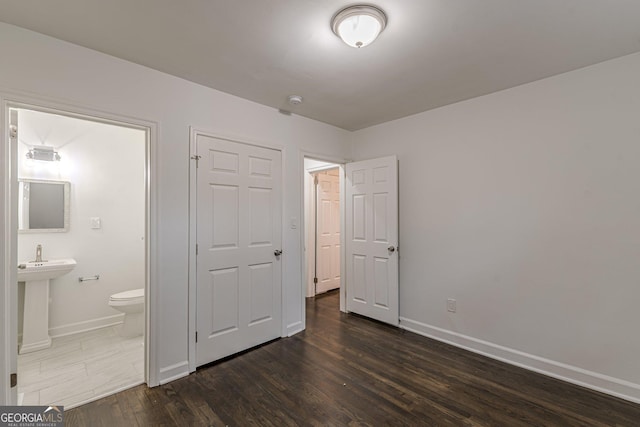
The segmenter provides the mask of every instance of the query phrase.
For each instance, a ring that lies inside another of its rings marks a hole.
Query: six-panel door
[[[395,325],[399,324],[398,291],[398,206],[397,161],[394,156],[346,164],[346,274],[347,310],[381,321]]]
[[[340,287],[340,193],[339,168],[317,173],[317,224],[316,252],[317,256],[317,274],[318,282],[316,286],[316,293],[322,293]]]
[[[196,348],[196,363],[201,365],[244,350],[281,336],[281,257],[274,254],[281,249],[281,152],[274,150],[198,134],[196,144],[198,159],[197,178],[197,287],[196,322],[198,337]]]

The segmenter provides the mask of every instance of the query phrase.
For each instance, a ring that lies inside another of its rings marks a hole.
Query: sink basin
[[[51,339],[48,333],[49,291],[50,280],[57,278],[72,271],[76,265],[76,261],[72,259],[59,259],[39,262],[34,261],[21,263],[18,267],[18,282],[24,282],[25,284],[22,343],[19,350],[20,354],[41,350],[51,346]]]
[[[38,262],[29,262],[21,263],[18,267],[18,281],[22,282],[48,280],[56,278],[68,273],[74,269],[76,265],[76,261],[73,259],[59,259],[57,260],[53,260]]]

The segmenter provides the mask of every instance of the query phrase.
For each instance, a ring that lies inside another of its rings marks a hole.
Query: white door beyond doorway
[[[340,287],[340,214],[340,185],[339,168],[314,173],[316,181],[316,257],[316,275],[315,294],[323,293]]]

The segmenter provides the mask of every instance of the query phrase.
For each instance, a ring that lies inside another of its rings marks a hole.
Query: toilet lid
[[[128,300],[136,298],[140,298],[144,296],[144,288],[139,288],[141,289],[136,289],[128,291],[126,291],[114,294],[109,298],[112,300]]]

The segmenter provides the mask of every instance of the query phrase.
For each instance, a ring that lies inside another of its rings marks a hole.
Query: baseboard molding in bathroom
[[[65,410],[72,409],[79,406],[113,395],[120,392],[137,386],[143,384],[145,384],[144,381],[133,381],[132,383],[128,384],[104,393],[73,404],[65,405],[64,408]]]
[[[114,315],[91,320],[68,324],[51,328],[49,330],[49,334],[52,338],[75,334],[112,326],[123,323],[124,313]]]

